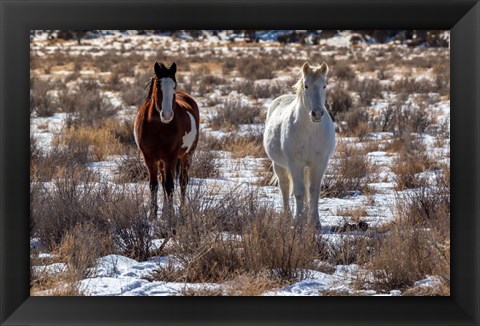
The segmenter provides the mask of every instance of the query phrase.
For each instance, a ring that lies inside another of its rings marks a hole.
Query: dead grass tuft
[[[98,161],[105,160],[110,155],[119,154],[123,154],[123,147],[113,133],[107,129],[99,129],[91,127],[72,127],[64,130],[62,133],[58,134],[54,137],[53,144],[57,146],[62,145],[72,149],[79,148],[83,151],[87,150],[91,160]]]
[[[232,98],[226,100],[223,107],[218,109],[216,114],[208,120],[208,124],[212,129],[216,130],[220,129],[225,130],[237,130],[241,124],[246,124],[261,123],[264,118],[261,112],[260,106],[253,106],[239,99],[230,99]]]
[[[365,156],[361,148],[356,148],[352,146],[344,146],[343,151],[339,145],[333,159],[332,164],[333,174],[325,174],[322,184],[322,196],[331,197],[343,197],[355,194],[355,192],[359,192],[363,194],[368,194],[371,190],[368,184],[374,181],[379,168]]]

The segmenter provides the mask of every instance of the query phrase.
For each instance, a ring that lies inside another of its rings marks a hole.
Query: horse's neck
[[[298,124],[304,125],[308,127],[310,124],[311,120],[305,106],[302,95],[297,95],[297,96],[294,101],[293,105],[293,109],[294,113],[297,118],[296,120]]]

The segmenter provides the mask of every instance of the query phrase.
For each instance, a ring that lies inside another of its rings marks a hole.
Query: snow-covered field
[[[191,93],[199,103],[201,118],[201,137],[199,150],[210,155],[202,162],[216,170],[205,177],[193,175],[191,189],[203,188],[218,205],[231,193],[254,193],[258,203],[281,213],[281,199],[277,188],[264,182],[272,176],[261,145],[264,117],[269,104],[278,95],[288,92],[298,77],[296,73],[303,61],[326,61],[331,67],[327,93],[337,94],[341,88],[349,92],[351,104],[333,99],[330,107],[347,107],[336,115],[337,149],[325,176],[325,189],[319,203],[322,230],[318,236],[332,246],[343,246],[350,238],[361,239],[391,232],[391,226],[399,223],[399,206],[406,205],[404,199],[426,187],[435,186],[438,179],[448,179],[450,148],[449,122],[450,112],[449,84],[443,85],[438,75],[450,65],[448,48],[408,47],[399,43],[351,45],[352,32],[342,31],[335,36],[320,40],[318,45],[293,43],[285,45],[276,42],[272,32],[259,32],[259,43],[245,43],[241,35],[231,35],[224,31],[216,34],[205,32],[198,39],[181,33],[175,36],[111,32],[81,41],[49,40],[44,33],[38,33],[31,41],[32,79],[31,136],[39,157],[56,157],[52,153],[83,148],[87,156],[82,164],[85,174],[94,173],[94,180],[78,181],[77,187],[89,188],[85,183],[143,190],[148,204],[148,187],[146,178],[119,182],[119,175],[126,158],[135,156],[136,150],[128,139],[122,142],[121,125],[126,122],[127,136],[137,107],[146,94],[141,88],[147,83],[155,61],[177,62],[179,87]],[[238,275],[216,282],[194,282],[161,280],[158,270],[184,270],[186,265],[176,248],[182,247],[179,240],[172,239],[165,247],[161,247],[165,239],[152,231],[150,253],[142,262],[113,245],[80,275],[71,280],[72,260],[65,256],[65,238],[60,234],[56,248],[43,237],[35,220],[43,211],[33,207],[34,228],[31,236],[32,278],[32,295],[55,295],[74,281],[77,294],[109,296],[149,296],[206,294],[231,295]],[[371,263],[348,258],[311,263],[328,267],[306,269],[300,273],[301,279],[271,283],[260,295],[296,296],[323,295],[401,295],[407,290],[441,287],[448,275],[423,275],[408,284],[387,289],[370,286],[376,277]],[[58,181],[69,176],[52,161],[52,174],[40,174],[42,166],[36,164],[31,173],[32,185],[51,195],[61,191]],[[67,99],[76,89],[85,90],[103,100],[84,103],[81,94],[69,105]],[[91,135],[110,126],[100,122],[107,107],[109,120],[119,122],[103,136]],[[232,107],[240,112],[255,111],[251,119],[221,116]],[[400,167],[407,159],[418,163],[411,181]],[[80,105],[92,106],[93,121],[77,117]],[[420,111],[421,115],[411,120],[396,116],[394,110],[409,114]],[[85,128],[86,149],[74,141],[82,132],[76,128]],[[372,91],[364,80],[377,80],[381,91]],[[82,88],[85,80],[97,81],[94,88]],[[248,68],[249,61],[262,61],[263,66]],[[368,231],[354,229],[361,222],[367,223]],[[225,231],[224,237],[243,236]],[[362,125],[362,114],[369,117]],[[411,150],[406,141],[416,145]],[[353,169],[364,171],[354,174]]]

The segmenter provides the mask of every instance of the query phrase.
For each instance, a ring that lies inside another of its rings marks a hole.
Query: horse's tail
[[[293,180],[291,175],[288,171],[287,173],[288,179],[289,180],[288,191],[290,196],[292,195],[293,191]],[[275,172],[274,172],[272,177],[268,183],[268,185],[273,186],[278,185],[278,177]],[[272,163],[271,168],[273,165]]]
[[[274,186],[278,184],[278,178],[276,174],[274,172],[273,175],[271,179],[267,182],[267,185],[272,186]]]
[[[305,168],[304,171],[304,181],[305,189],[309,189],[310,179],[310,172],[309,168]],[[291,175],[288,171],[287,174],[289,182],[289,186],[288,190],[290,197],[293,193],[293,180]],[[278,178],[277,176],[274,172],[273,175],[268,184],[269,185],[273,186],[278,184]],[[305,195],[308,196],[308,190]]]

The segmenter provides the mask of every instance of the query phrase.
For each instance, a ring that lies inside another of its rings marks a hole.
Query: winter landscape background
[[[31,295],[379,295],[450,295],[450,67],[449,32],[441,31],[134,31],[32,31],[30,56],[31,168]],[[323,181],[320,202],[321,232],[308,227],[300,231],[287,223],[282,213],[281,197],[275,185],[269,183],[273,173],[261,142],[267,107],[276,96],[292,92],[303,62],[329,64],[327,108],[336,125],[337,148]],[[147,96],[145,86],[153,75],[154,62],[176,63],[178,88],[190,93],[199,104],[201,119],[200,139],[192,167],[187,203],[175,237],[166,242],[162,235],[161,220],[148,220],[149,194],[146,171],[133,137],[133,121],[137,108]]]

